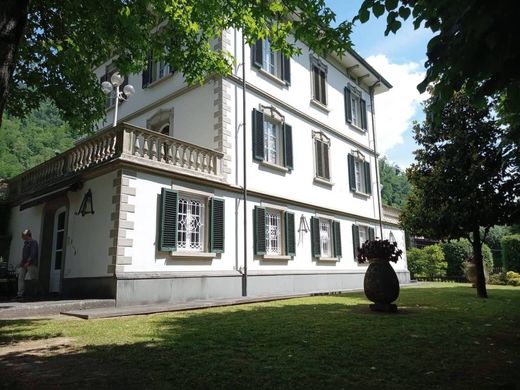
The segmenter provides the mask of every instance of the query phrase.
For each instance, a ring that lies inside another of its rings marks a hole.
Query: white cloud
[[[368,57],[367,62],[371,65],[387,80],[394,86],[387,92],[375,96],[376,120],[376,128],[378,145],[378,151],[382,154],[384,154],[394,147],[404,142],[403,135],[406,131],[411,129],[412,123],[416,116],[421,113],[422,109],[420,103],[428,97],[426,93],[421,95],[417,90],[417,86],[423,79],[425,74],[420,64],[415,62],[410,62],[401,64],[391,63],[386,56],[382,54]]]

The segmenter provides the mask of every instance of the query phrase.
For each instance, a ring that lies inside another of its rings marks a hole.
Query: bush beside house
[[[466,239],[462,239],[455,241],[449,241],[441,244],[447,266],[446,275],[449,277],[464,277],[464,264],[467,259],[472,256],[473,249],[471,243]],[[485,267],[488,273],[492,270],[493,264],[493,257],[490,249],[486,244],[482,244],[482,249],[483,259]]]
[[[407,252],[407,260],[408,268],[413,278],[414,277],[425,277],[446,276],[447,264],[443,251],[440,245],[436,244],[422,248],[423,249],[413,248]]]
[[[502,238],[501,242],[502,246],[502,251],[503,264],[505,271],[509,271],[520,272],[520,234],[516,234],[514,235],[506,236]]]

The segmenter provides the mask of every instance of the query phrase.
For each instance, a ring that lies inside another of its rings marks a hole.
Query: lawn
[[[515,389],[520,382],[520,288],[490,286],[488,300],[475,298],[475,290],[466,285],[436,283],[422,287],[402,289],[398,304],[401,309],[399,314],[376,314],[367,310],[368,303],[362,294],[322,296],[187,312],[91,321],[71,319],[0,321],[0,387],[17,388],[48,386],[66,387],[137,388],[372,388],[498,388]]]

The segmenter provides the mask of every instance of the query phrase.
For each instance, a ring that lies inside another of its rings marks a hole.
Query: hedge
[[[448,277],[464,277],[464,263],[469,257],[473,256],[473,251],[472,244],[466,239],[461,239],[457,241],[452,240],[441,244],[447,264],[447,268],[446,273]],[[489,274],[493,266],[493,257],[490,249],[486,244],[482,244],[482,251],[485,268]]]
[[[505,271],[509,271],[520,272],[520,234],[516,234],[514,235],[506,236],[502,238],[501,242],[502,246],[502,254],[503,264]]]

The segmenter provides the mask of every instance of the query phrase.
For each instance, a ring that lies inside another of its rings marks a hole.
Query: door
[[[62,268],[64,260],[65,246],[65,236],[66,214],[66,207],[62,207],[55,211],[54,219],[53,242],[53,247],[50,268],[49,288],[49,292],[59,293],[61,290],[61,280]]]

